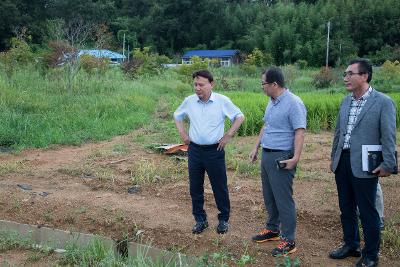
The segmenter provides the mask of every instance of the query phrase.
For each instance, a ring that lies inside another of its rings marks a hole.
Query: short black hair
[[[284,87],[285,85],[284,76],[280,68],[276,67],[270,67],[263,72],[263,75],[265,75],[265,80],[267,83],[271,83],[276,82],[280,87]]]
[[[197,77],[200,77],[207,78],[210,83],[213,82],[214,78],[213,80],[213,75],[207,70],[199,70],[194,72],[193,71],[192,77],[193,79]]]
[[[367,80],[368,84],[371,80],[372,78],[373,69],[372,71],[372,65],[368,59],[362,58],[357,58],[359,59],[354,59],[349,62],[349,65],[358,64],[358,69],[359,73],[366,74],[368,74],[368,78]]]

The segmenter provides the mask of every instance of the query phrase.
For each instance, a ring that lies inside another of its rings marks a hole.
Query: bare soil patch
[[[215,228],[217,224],[215,204],[210,184],[206,182],[206,208],[209,218],[210,228],[200,235],[191,235],[193,220],[191,213],[191,204],[188,188],[186,163],[177,161],[173,158],[156,153],[133,141],[137,131],[129,135],[116,137],[109,141],[72,147],[68,146],[55,146],[48,149],[39,149],[27,150],[15,155],[11,154],[0,154],[0,212],[0,218],[18,222],[97,234],[119,239],[127,232],[134,239],[160,248],[182,252],[191,255],[199,256],[205,253],[224,252],[231,258],[228,265],[233,265],[244,254],[248,254],[254,258],[250,266],[273,266],[276,259],[269,255],[276,242],[257,244],[251,243],[250,238],[264,225],[265,213],[261,190],[261,183],[258,175],[248,173],[230,165],[228,178],[232,209],[230,231],[225,235],[216,235]],[[305,146],[294,187],[298,221],[297,228],[297,241],[298,251],[292,258],[298,257],[302,266],[351,266],[357,259],[339,260],[331,260],[326,256],[330,250],[341,243],[341,231],[336,188],[333,174],[329,172],[329,157],[332,137],[330,133],[310,134],[306,136]],[[400,186],[399,175],[381,179],[385,200],[385,212],[387,222],[399,214]],[[256,137],[235,138],[229,145],[236,149],[242,154],[237,155],[236,150],[227,157],[245,158]],[[398,259],[394,257],[387,247],[383,246],[380,260],[381,266],[400,266]],[[0,253],[0,263],[12,257],[16,252]],[[131,195],[126,191],[137,182],[139,191]],[[33,190],[22,190],[17,184],[30,184]]]

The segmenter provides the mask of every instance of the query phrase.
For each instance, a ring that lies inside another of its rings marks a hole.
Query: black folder
[[[380,165],[383,160],[382,151],[368,151],[368,172],[370,173]],[[396,163],[391,173],[393,174],[397,174],[398,172],[398,166],[397,155],[397,151],[395,151],[395,157]]]

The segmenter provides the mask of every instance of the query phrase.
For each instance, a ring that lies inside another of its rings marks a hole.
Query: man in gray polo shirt
[[[296,165],[300,158],[304,140],[304,134],[306,126],[306,109],[301,99],[285,88],[284,79],[282,72],[279,68],[273,67],[265,71],[262,76],[262,82],[263,90],[270,99],[263,119],[264,123],[255,146],[250,155],[250,160],[254,163],[257,159],[258,150],[260,146],[263,147],[261,165],[261,177],[264,201],[268,216],[265,227],[260,233],[252,237],[252,241],[259,242],[277,240],[281,241],[277,247],[272,250],[272,256],[285,255],[297,251],[295,244],[296,212],[293,197],[293,181]]]

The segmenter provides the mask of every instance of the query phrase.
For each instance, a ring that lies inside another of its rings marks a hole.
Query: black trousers
[[[188,151],[188,163],[190,186],[190,193],[192,200],[192,211],[196,222],[206,221],[207,217],[204,207],[204,182],[205,172],[207,172],[211,185],[213,191],[216,204],[219,211],[218,218],[220,220],[229,221],[230,207],[229,194],[227,184],[227,180],[225,160],[225,150],[217,151],[217,145],[209,145],[203,146],[192,143],[190,143]]]
[[[351,169],[350,156],[350,152],[342,152],[341,158],[335,176],[338,193],[340,212],[341,210],[341,220],[345,244],[353,248],[358,248],[360,245],[360,240],[358,224],[357,207],[358,206],[364,237],[365,245],[362,251],[362,256],[374,261],[378,256],[380,244],[380,219],[375,204],[378,178],[360,178],[354,177]]]

